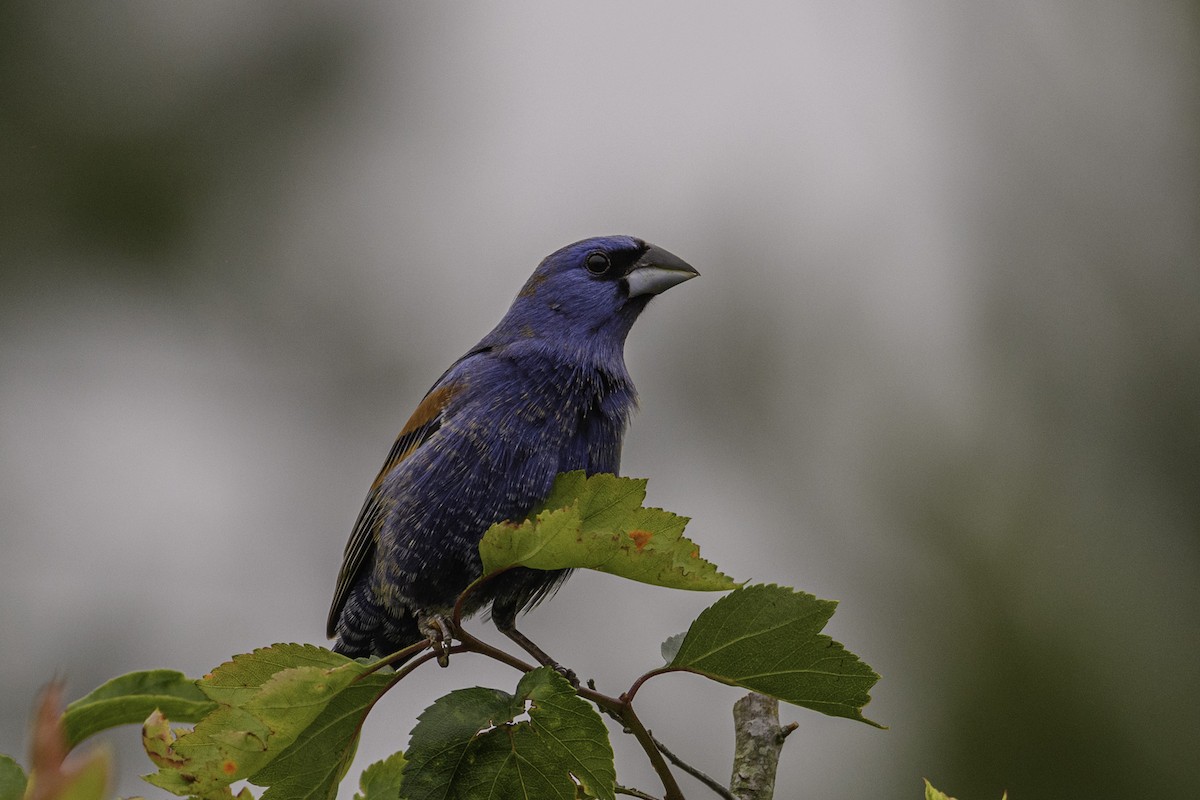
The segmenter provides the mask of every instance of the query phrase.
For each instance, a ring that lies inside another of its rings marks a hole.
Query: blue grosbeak
[[[450,633],[446,621],[460,592],[481,573],[478,542],[491,524],[523,518],[546,498],[557,474],[582,469],[589,473],[617,473],[624,430],[637,401],[622,349],[631,326],[653,296],[699,273],[673,254],[628,235],[586,239],[562,248],[542,261],[497,326],[438,378],[405,425],[371,487],[347,545],[328,619],[327,636],[338,638],[333,650],[352,657],[387,654],[427,638],[443,644]],[[489,605],[496,627],[545,662],[549,660],[514,627],[517,613],[539,602],[565,579],[569,571],[548,572],[521,568],[505,572],[473,593],[467,614]]]

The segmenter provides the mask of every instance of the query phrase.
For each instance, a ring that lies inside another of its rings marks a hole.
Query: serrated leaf
[[[542,570],[586,568],[669,588],[721,591],[737,587],[736,583],[699,555],[699,546],[682,535],[688,519],[660,509],[643,507],[646,481],[603,474],[586,477],[578,471],[559,475],[542,510],[520,523],[500,523],[487,530],[480,545],[484,575],[519,565]]]
[[[87,695],[67,705],[62,718],[70,746],[74,746],[95,733],[118,725],[140,723],[156,708],[172,719],[183,722],[195,722],[216,707],[196,685],[196,681],[174,670],[151,670],[130,673],[108,681]]]
[[[405,760],[404,754],[398,752],[383,760],[375,762],[366,768],[360,777],[360,792],[355,794],[355,800],[397,800],[400,791]]]
[[[579,697],[563,677],[550,668],[539,668],[522,677],[515,695],[478,687],[450,692],[424,711],[412,733],[404,775],[403,789],[406,800],[503,800],[514,798],[576,799],[578,785],[589,795],[604,800],[614,799],[615,770],[606,727],[594,708]]]
[[[255,694],[264,683],[281,670],[305,666],[329,669],[344,666],[350,659],[323,648],[308,644],[283,643],[257,649],[251,653],[238,655],[218,667],[198,682],[198,688],[212,700],[230,705],[238,705]]]
[[[196,724],[195,729],[177,736],[167,730],[166,720],[148,720],[144,733],[147,749],[160,770],[144,778],[154,785],[179,795],[226,796],[230,784],[242,778],[267,788],[263,800],[283,800],[287,798],[332,798],[354,752],[362,719],[392,678],[391,674],[367,673],[368,666],[323,649],[304,645],[277,645],[234,658],[197,682],[200,689],[215,702],[215,708]]]
[[[669,666],[702,674],[721,682],[742,687],[833,716],[846,717],[882,727],[862,716],[861,709],[870,701],[869,690],[879,678],[871,668],[830,637],[820,632],[837,607],[834,601],[820,600],[809,594],[773,585],[758,585],[737,589],[700,614],[690,627]]]
[[[0,800],[22,800],[26,791],[27,780],[24,770],[16,761],[8,756],[0,754]]]
[[[313,721],[282,754],[249,778],[252,783],[268,787],[261,800],[313,800],[336,797],[338,785],[348,770],[356,749],[362,721],[374,703],[389,684],[392,675],[375,673],[349,684],[333,698]],[[360,675],[366,667],[353,661]]]

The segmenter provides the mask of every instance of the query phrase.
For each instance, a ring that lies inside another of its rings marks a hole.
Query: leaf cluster
[[[626,692],[608,696],[592,686],[576,687],[553,669],[533,666],[478,641],[458,623],[456,652],[475,652],[517,667],[523,673],[512,692],[479,687],[460,689],[438,699],[419,716],[406,750],[369,767],[359,778],[359,800],[449,798],[614,798],[618,787],[611,743],[601,712],[613,717],[640,742],[662,780],[666,798],[682,797],[660,750],[634,711],[634,698],[648,680],[684,670],[823,713],[877,725],[861,714],[878,675],[823,631],[837,604],[789,588],[772,585],[741,586],[700,556],[699,547],[683,534],[688,519],[644,504],[646,481],[575,472],[561,475],[545,505],[526,520],[492,526],[479,545],[484,576],[464,592],[464,598],[503,571],[516,567],[551,570],[585,568],[669,588],[729,592],[696,617],[687,631],[663,643],[664,665],[647,670]],[[238,781],[265,788],[262,800],[314,800],[334,797],[353,757],[363,720],[384,692],[434,655],[426,651],[394,672],[391,659],[355,661],[313,645],[278,644],[236,657],[196,681],[166,669],[138,672],[116,678],[68,706],[61,719],[64,740],[71,747],[104,728],[142,722],[144,748],[158,770],[144,777],[153,785],[177,795],[204,799],[253,797],[249,788],[233,791]],[[15,763],[0,756],[0,800],[22,797],[25,775]]]

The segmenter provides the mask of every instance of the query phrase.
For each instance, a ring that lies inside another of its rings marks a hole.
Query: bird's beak
[[[646,251],[633,266],[631,270],[626,276],[630,297],[659,294],[676,285],[699,275],[698,271],[675,255],[651,244]]]

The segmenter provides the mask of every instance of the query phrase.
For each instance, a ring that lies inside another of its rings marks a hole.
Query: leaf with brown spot
[[[157,709],[144,721],[142,729],[142,736],[143,746],[148,756],[154,764],[160,767],[177,768],[185,761],[175,754],[172,749],[175,741],[180,734],[187,733],[186,729],[171,729],[168,719]]]
[[[602,474],[586,477],[582,471],[560,474],[543,508],[519,524],[507,522],[491,526],[479,544],[485,575],[517,566],[546,570],[587,568],[647,583],[672,588],[719,591],[736,588],[738,584],[717,570],[716,566],[700,557],[698,545],[683,535],[688,519],[660,509],[643,506],[647,481]]]
[[[181,796],[228,797],[230,783],[243,779],[268,788],[263,800],[295,796],[302,788],[304,798],[333,797],[352,756],[361,722],[392,676],[390,671],[368,673],[369,666],[315,646],[276,645],[234,658],[197,683],[216,707],[190,731],[176,735],[166,730],[166,720],[149,719],[144,739],[159,772],[146,776],[147,782]]]
[[[653,534],[647,531],[637,530],[629,531],[629,536],[634,542],[636,548],[639,552],[644,549],[646,545],[650,540]],[[698,555],[698,551],[693,551],[694,555]]]

